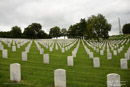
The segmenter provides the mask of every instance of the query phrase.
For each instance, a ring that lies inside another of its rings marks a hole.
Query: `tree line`
[[[41,24],[37,23],[33,23],[31,24],[25,28],[24,29],[24,30],[22,34],[21,28],[17,26],[13,26],[10,31],[4,32],[1,31],[0,33],[0,37],[7,38],[22,38],[35,39],[39,39],[43,38],[41,39],[50,38],[48,34],[43,31],[42,28]]]
[[[7,38],[23,38],[38,39],[53,38],[57,38],[61,36],[67,36],[69,38],[75,38],[94,39],[99,40],[99,38],[106,39],[110,38],[109,37],[109,34],[108,34],[111,29],[112,26],[109,22],[108,24],[106,17],[101,14],[97,14],[99,15],[93,15],[89,17],[88,17],[87,21],[85,18],[81,19],[78,23],[71,25],[70,25],[69,29],[63,28],[59,29],[61,28],[57,26],[55,26],[51,28],[50,29],[49,34],[48,34],[42,30],[42,27],[40,23],[33,23],[29,25],[25,28],[24,27],[24,31],[22,32],[20,27],[18,26],[13,26],[10,31],[4,32],[1,31],[0,33],[0,37]],[[123,33],[126,34],[130,33],[130,24],[125,24],[123,27]]]
[[[109,35],[108,33],[111,29],[111,24],[108,23],[106,17],[101,14],[96,15],[98,16],[93,15],[86,20],[85,18],[80,20],[80,22],[72,25],[69,27],[68,31],[62,29],[61,31],[63,31],[61,35],[60,32],[60,28],[56,26],[56,27],[51,28],[49,34],[51,37],[59,37],[60,35],[67,36],[70,38],[79,38],[84,39],[82,38],[89,39],[95,39],[99,41],[99,38],[108,39]]]

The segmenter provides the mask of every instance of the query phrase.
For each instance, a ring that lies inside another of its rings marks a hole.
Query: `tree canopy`
[[[78,38],[76,37],[80,38],[84,38],[83,37],[87,39],[93,39],[91,38],[99,40],[99,38],[107,39],[109,37],[108,33],[111,29],[111,23],[110,25],[102,14],[98,14],[97,16],[93,15],[90,17],[89,17],[87,21],[85,19],[81,19],[80,22],[70,26],[68,31],[69,37],[71,37],[76,38],[74,37]]]
[[[42,28],[41,24],[37,23],[32,23],[32,24],[28,26],[25,28],[23,34],[20,27],[16,26],[12,27],[10,31],[4,32],[1,31],[0,33],[0,37],[7,38],[28,38],[33,39],[38,38],[36,39],[46,38],[50,38],[48,34],[43,31],[45,30],[42,30]]]
[[[12,27],[11,31],[10,31],[12,39],[13,38],[20,38],[22,34],[21,29],[21,28],[17,26],[13,26],[15,27]]]
[[[65,36],[63,37],[67,36],[67,29],[66,28],[62,28],[60,32],[61,32],[61,36]]]
[[[111,29],[111,24],[108,23],[106,17],[101,14],[97,14],[99,15],[93,15],[89,17],[88,17],[87,21],[85,18],[81,18],[81,20],[77,23],[74,24],[69,26],[68,32],[66,28],[61,28],[61,29],[57,26],[50,28],[49,35],[42,30],[42,27],[40,23],[33,23],[29,25],[25,28],[24,27],[24,31],[22,34],[21,29],[21,28],[17,26],[12,27],[11,31],[5,32],[0,32],[0,37],[13,38],[28,38],[32,39],[45,38],[51,38],[55,37],[56,38],[62,36],[68,36],[70,38],[78,38],[93,39],[97,39],[99,42],[99,38],[101,38],[105,39],[109,38],[109,34],[108,34]],[[127,24],[123,26],[123,33],[125,34],[130,33],[130,24]]]
[[[34,39],[37,38],[47,38],[48,37],[46,33],[42,30],[40,29],[42,28],[41,24],[37,23],[33,23],[24,29],[24,33],[23,33],[27,39],[28,38]]]
[[[87,19],[89,20],[87,22],[88,28],[87,26],[89,33],[90,31],[91,36],[90,34],[90,38],[98,39],[99,41],[99,38],[107,39],[109,37],[108,33],[111,29],[111,23],[110,25],[102,14],[98,14],[97,16],[93,15]]]
[[[123,34],[130,34],[130,23],[124,25],[122,30],[123,32]]]
[[[56,27],[51,28],[49,34],[51,37],[55,37],[56,38],[60,36],[60,28],[58,26],[54,26]]]

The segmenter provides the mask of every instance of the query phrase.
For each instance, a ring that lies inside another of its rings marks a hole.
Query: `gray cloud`
[[[30,24],[34,22],[38,22],[39,23],[43,26],[43,30],[46,32],[49,32],[49,29],[54,26],[58,26],[61,28],[69,28],[70,25],[78,22],[82,18],[86,18],[86,19],[92,15],[97,15],[98,13],[102,13],[106,18],[108,21],[108,22],[112,24],[112,28],[110,34],[117,34],[119,33],[118,28],[118,22],[117,18],[120,17],[121,21],[121,25],[123,26],[123,24],[128,23],[130,22],[130,16],[129,18],[130,12],[130,5],[129,7],[130,0],[52,0],[54,1],[50,0],[0,0],[0,31],[8,31],[12,28],[11,27],[16,25],[21,27],[22,29],[22,30]]]

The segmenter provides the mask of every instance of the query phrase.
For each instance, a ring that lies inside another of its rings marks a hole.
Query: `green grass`
[[[44,50],[45,53],[49,53],[50,59],[50,63],[48,64],[44,64],[43,61],[43,55],[40,55],[40,53],[37,48],[34,42],[34,40],[31,46],[30,51],[28,54],[28,61],[22,61],[21,58],[21,52],[24,51],[28,43],[23,46],[15,52],[12,52],[12,49],[7,47],[8,46],[4,44],[4,48],[9,50],[8,51],[9,55],[7,59],[2,58],[2,53],[0,50],[0,87],[54,87],[54,70],[59,68],[67,70],[66,71],[66,73],[67,87],[104,87],[108,86],[106,84],[107,74],[112,73],[116,73],[120,75],[121,77],[121,81],[128,81],[123,83],[123,84],[127,84],[121,87],[130,87],[130,61],[128,61],[128,65],[129,69],[127,70],[121,70],[120,67],[120,59],[123,58],[124,58],[124,54],[127,50],[130,45],[130,43],[126,45],[125,46],[124,50],[117,56],[112,56],[112,59],[107,61],[106,50],[104,56],[100,56],[100,54],[93,51],[93,49],[87,46],[90,50],[94,52],[94,57],[99,57],[101,66],[100,68],[93,68],[93,60],[89,58],[89,57],[85,51],[83,46],[81,42],[80,43],[79,49],[77,53],[77,57],[75,58],[74,59],[74,65],[73,67],[67,66],[67,56],[71,56],[72,54],[72,50],[76,47],[77,43],[69,50],[64,53],[61,53],[61,50],[55,50],[55,46],[54,44],[53,52],[49,52],[49,49],[44,48],[41,44],[41,47],[45,49]],[[21,65],[21,69],[22,79],[17,85],[15,82],[11,82],[10,79],[10,73],[9,66],[13,63],[20,63]]]
[[[111,40],[116,40],[123,39],[130,38],[130,34],[125,34],[121,35],[113,35],[108,38]]]

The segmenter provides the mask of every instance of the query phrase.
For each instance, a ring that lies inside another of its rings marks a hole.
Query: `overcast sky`
[[[87,19],[92,15],[96,15],[99,13],[103,14],[106,18],[108,21],[108,23],[112,24],[112,28],[110,34],[109,32],[110,35],[119,34],[118,21],[118,17],[119,17],[121,21],[121,25],[123,26],[123,24],[130,23],[130,0],[0,0],[0,31],[10,31],[12,27],[16,25],[20,27],[21,27],[22,31],[23,31],[25,27],[26,27],[32,23],[36,22],[41,24],[44,31],[48,33],[50,28],[55,27],[53,26],[58,26],[61,28],[66,28],[68,29],[71,24],[74,24],[80,21],[81,18],[85,18]]]

